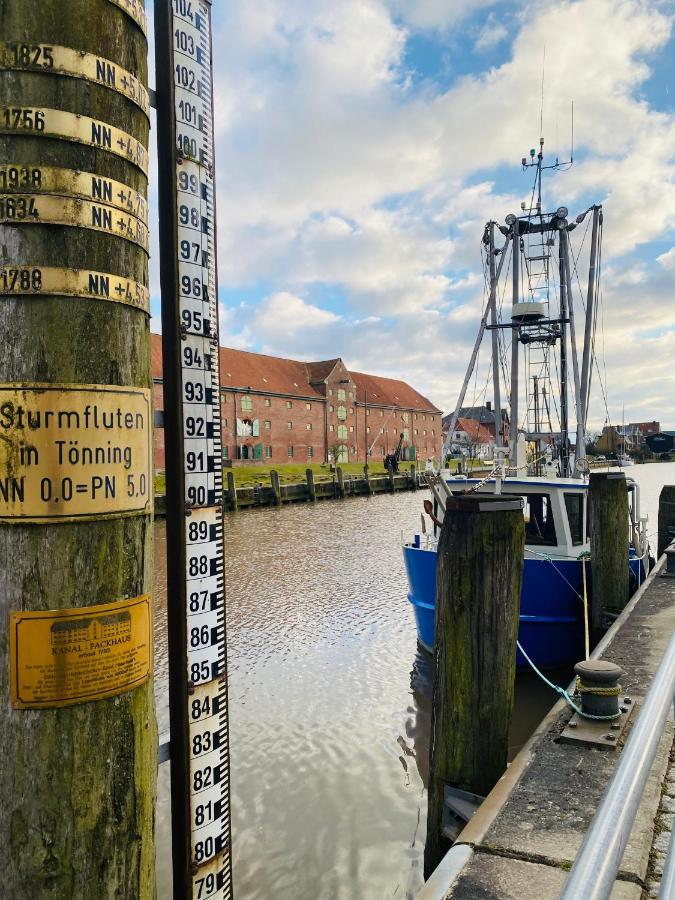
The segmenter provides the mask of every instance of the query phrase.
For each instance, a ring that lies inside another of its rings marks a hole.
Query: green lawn
[[[234,465],[223,470],[225,479],[229,470],[234,474],[236,486],[241,488],[252,487],[260,483],[269,484],[271,470],[276,470],[279,474],[281,484],[292,484],[306,481],[306,468],[311,468],[314,473],[315,481],[329,481],[333,477],[328,464],[281,464],[272,466],[260,464],[248,466],[240,466]],[[345,476],[349,475],[364,476],[364,465],[360,463],[345,463],[341,467]],[[369,475],[374,476],[381,476],[386,474],[382,461],[369,463]],[[165,474],[156,474],[155,479],[155,495],[161,495],[165,494]],[[399,464],[399,473],[408,473],[412,462],[406,461]],[[453,460],[450,465],[454,471],[457,467],[457,461]],[[471,466],[480,465],[477,461],[471,461]]]

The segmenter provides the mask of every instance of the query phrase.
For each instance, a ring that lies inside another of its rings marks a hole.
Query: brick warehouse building
[[[349,371],[340,358],[317,362],[304,362],[220,347],[221,402],[223,459],[268,463],[345,462],[365,462],[367,448],[372,461],[381,460],[396,448],[400,434],[404,434],[403,459],[438,457],[441,447],[441,410],[403,381]],[[155,410],[163,410],[161,335],[152,335],[152,361]],[[164,469],[164,431],[158,427],[155,431],[155,469]]]

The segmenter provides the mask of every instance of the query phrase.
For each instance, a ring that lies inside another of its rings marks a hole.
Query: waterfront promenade
[[[558,741],[572,713],[563,699],[554,706],[461,834],[430,880],[418,894],[418,900],[467,899],[489,897],[523,900],[558,897],[599,803],[621,755],[623,740],[615,751],[594,749]],[[599,657],[621,665],[625,672],[621,679],[622,689],[638,705],[628,728],[632,727],[675,627],[675,579],[660,576],[666,562],[664,556],[601,644]],[[675,767],[673,763],[673,716],[669,716],[619,870],[612,898],[629,900],[657,896],[675,808]]]

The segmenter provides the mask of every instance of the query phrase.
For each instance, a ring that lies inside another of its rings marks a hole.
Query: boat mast
[[[512,320],[511,386],[510,435],[510,444],[509,453],[511,465],[517,465],[516,458],[518,431],[519,402],[519,355],[520,323]],[[519,222],[515,216],[512,226],[512,306],[516,308],[519,301],[519,263],[520,245]]]
[[[492,349],[493,392],[495,416],[495,441],[497,446],[504,446],[503,423],[501,413],[500,368],[499,351],[499,339],[496,296],[497,292],[497,281],[495,261],[495,246],[494,242],[495,232],[495,222],[489,222],[488,241],[490,280],[490,317],[492,332],[491,337]]]
[[[563,245],[569,314],[570,336],[573,369],[575,405],[577,426],[576,435],[575,466],[577,460],[586,459],[585,444],[585,430],[583,422],[583,415],[580,382],[574,315],[574,300],[572,288],[571,273],[569,253],[569,244],[568,229],[576,225],[566,225],[560,232],[560,238]]]
[[[559,271],[560,293],[560,390],[561,412],[561,475],[564,479],[569,473],[568,402],[567,325],[567,287],[564,252],[564,233],[561,229],[559,233]]]
[[[591,371],[593,348],[593,328],[596,279],[596,265],[598,246],[598,238],[599,226],[602,221],[602,206],[592,206],[593,213],[592,232],[588,278],[585,327],[581,382],[581,393],[583,424],[585,430],[587,423],[590,394]]]

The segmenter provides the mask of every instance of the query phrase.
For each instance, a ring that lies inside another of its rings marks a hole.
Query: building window
[[[342,440],[346,440],[347,436],[347,429],[345,425],[339,425],[337,431],[338,439]]]
[[[292,423],[293,422],[289,421],[287,423],[287,428],[288,430],[292,430]]]
[[[227,428],[228,424],[228,420],[225,416],[222,421],[222,427]]]
[[[229,459],[229,448],[227,445],[223,445],[222,450],[222,458],[226,460]]]
[[[306,402],[306,408],[307,410],[311,410],[311,404],[310,402]]]
[[[423,414],[422,417],[423,420],[426,421],[426,415]]]
[[[331,424],[329,426],[329,431],[333,432],[334,430],[334,426],[335,425]]]
[[[288,458],[293,458],[293,447],[294,446],[290,445],[288,447]]]
[[[266,407],[270,407],[271,405],[271,399],[269,398],[265,398],[264,404]]]
[[[291,409],[292,407],[292,401],[288,400],[286,402],[286,407],[287,409]]]
[[[328,389],[328,396],[332,396],[333,392],[332,389]]]
[[[383,410],[380,410],[380,417],[383,417]]]
[[[272,458],[272,446],[267,445],[265,449],[265,455],[268,459]]]
[[[414,415],[414,419],[417,420],[418,416],[416,412]]]
[[[242,396],[240,407],[242,411],[252,411],[252,398],[248,395]]]
[[[352,425],[349,426],[349,431],[353,433],[354,431],[354,426]]]
[[[423,435],[425,436],[427,435],[427,431],[425,428],[423,431]]]
[[[311,431],[312,429],[312,423],[307,423],[306,425],[306,429],[307,431]]]
[[[265,420],[264,423],[264,427],[266,430],[270,430],[271,428],[271,421],[269,420]]]
[[[313,458],[313,448],[312,446],[308,446],[307,451],[307,459],[310,460]]]
[[[334,408],[333,405],[329,405],[328,409],[329,413],[333,413],[334,412]]]
[[[341,445],[338,447],[337,458],[336,462],[341,463],[348,463],[348,449],[346,445]]]
[[[406,424],[408,424],[409,418],[409,414],[407,413],[403,413],[402,416],[402,421]]]
[[[380,448],[381,454],[381,456],[384,457],[385,455],[385,448],[383,447]]]
[[[409,431],[407,428],[403,430],[403,438],[405,442],[409,441]]]
[[[337,411],[337,416],[338,420],[344,421],[346,418],[346,408],[343,406],[338,406]]]
[[[224,403],[227,401],[227,395],[226,393],[222,393],[221,396],[221,402]]]
[[[370,434],[370,428],[368,425],[366,428],[366,433],[369,434]]]
[[[365,411],[366,416],[370,416],[370,410],[368,409],[366,409],[366,413]]]
[[[354,398],[354,393],[351,391],[350,390],[348,395],[350,400],[353,400]]]
[[[346,393],[344,389],[338,389],[337,392],[337,400],[340,401],[345,401],[346,397]]]
[[[349,413],[350,415],[354,415],[354,408],[352,407],[350,408],[349,409]]]
[[[418,435],[418,429],[414,429],[414,435]]]

